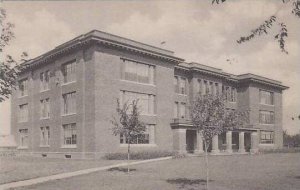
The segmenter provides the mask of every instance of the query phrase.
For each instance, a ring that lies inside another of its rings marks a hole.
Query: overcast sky
[[[52,49],[56,46],[90,30],[96,29],[174,51],[176,55],[188,61],[193,61],[222,69],[226,72],[235,74],[252,73],[264,76],[281,81],[290,88],[283,94],[283,127],[291,133],[300,133],[300,121],[297,117],[300,113],[300,55],[300,42],[299,38],[300,30],[300,19],[292,15],[290,6],[284,6],[281,0],[252,0],[246,1],[229,0],[225,3],[218,5],[211,5],[211,0],[203,0],[201,1],[93,1],[85,2],[75,1],[61,2],[57,1],[49,2],[4,2],[0,3],[7,11],[9,21],[15,24],[15,33],[16,37],[7,50],[11,54],[17,56],[23,51],[29,52],[30,59]],[[239,45],[235,41],[241,36],[246,35],[274,13],[278,16],[279,20],[285,22],[289,30],[289,36],[286,44],[289,54],[287,55],[281,52],[277,43],[274,39],[274,33],[257,38],[250,42]],[[10,119],[10,102],[0,103],[0,133],[9,133]],[[228,59],[234,60],[230,65],[226,60]],[[162,40],[167,43],[161,45]]]

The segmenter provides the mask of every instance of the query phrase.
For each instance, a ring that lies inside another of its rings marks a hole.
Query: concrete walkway
[[[26,180],[8,183],[0,185],[0,190],[1,190],[20,187],[33,185],[50,181],[55,180],[73,177],[76,176],[87,174],[94,172],[101,171],[117,167],[121,167],[126,166],[128,165],[127,161],[126,163],[122,163],[108,166],[92,168],[88,169],[81,170],[73,172],[64,173],[53,175],[42,177]],[[134,165],[152,162],[166,160],[172,159],[172,157],[164,157],[162,158],[151,159],[147,160],[137,161],[129,163],[129,165]]]

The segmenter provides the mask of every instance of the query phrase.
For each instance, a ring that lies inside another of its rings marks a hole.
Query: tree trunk
[[[205,139],[204,141],[205,149],[205,153],[206,167],[206,189],[209,190],[209,169],[208,154],[208,145]]]
[[[129,166],[130,160],[130,143],[128,143],[128,147],[127,156],[127,172],[129,175],[130,170]]]

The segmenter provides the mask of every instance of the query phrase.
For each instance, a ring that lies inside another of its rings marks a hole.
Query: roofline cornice
[[[48,61],[55,58],[60,55],[73,51],[75,49],[80,48],[86,45],[90,45],[94,42],[97,44],[101,44],[115,48],[123,49],[124,50],[133,52],[138,53],[160,59],[177,64],[184,61],[184,59],[173,56],[167,55],[137,47],[131,46],[133,45],[128,45],[114,41],[92,36],[83,37],[85,36],[80,36],[76,38],[57,47],[39,56],[24,63],[22,64],[26,65],[25,71],[29,68],[35,67]]]

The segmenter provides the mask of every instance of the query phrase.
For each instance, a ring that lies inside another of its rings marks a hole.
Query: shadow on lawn
[[[115,171],[126,172],[127,174],[127,168],[113,167],[115,168],[111,168],[106,171]],[[136,171],[136,169],[132,169],[130,167],[129,171],[131,171],[129,172]]]
[[[199,189],[200,185],[204,187],[202,188],[205,189],[206,181],[207,180],[201,179],[195,179],[181,178],[178,178],[174,179],[168,179],[166,180],[168,183],[178,185],[180,189],[184,189],[191,190]],[[214,180],[209,180],[210,182]]]

